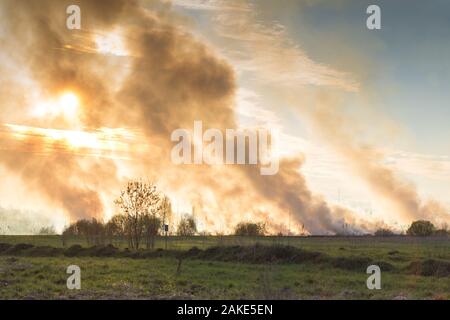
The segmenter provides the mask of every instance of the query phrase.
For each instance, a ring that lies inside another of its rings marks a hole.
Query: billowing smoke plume
[[[370,145],[358,143],[356,138],[358,135],[355,126],[350,117],[345,117],[336,97],[331,96],[327,94],[322,94],[319,98],[317,104],[313,110],[308,113],[317,129],[323,136],[348,162],[350,167],[354,170],[358,177],[362,178],[373,191],[387,201],[390,206],[395,213],[400,215],[404,221],[411,221],[419,219],[423,219],[430,220],[438,224],[449,222],[450,217],[444,207],[436,201],[423,201],[419,196],[413,184],[407,182],[403,180],[398,176],[387,166],[383,162],[385,156]]]
[[[43,1],[39,2],[21,1],[2,1],[1,5],[3,33],[5,45],[5,53],[19,65],[26,66],[33,80],[37,83],[44,95],[52,95],[64,88],[71,87],[81,93],[83,99],[85,124],[90,127],[94,121],[96,126],[101,127],[100,119],[109,117],[107,111],[113,104],[108,90],[104,85],[104,77],[93,69],[102,61],[97,57],[70,53],[63,50],[66,40],[70,36],[65,25],[65,9],[70,3],[63,1]],[[65,208],[72,218],[99,217],[103,214],[103,205],[96,188],[100,182],[95,179],[101,179],[104,184],[109,183],[107,177],[116,175],[113,163],[103,160],[101,164],[95,162],[83,163],[83,159],[58,152],[46,153],[43,139],[31,136],[24,142],[29,150],[38,152],[34,154],[2,148],[0,158],[3,164],[15,172],[19,173],[32,189],[38,189],[56,205]],[[21,122],[27,124],[26,110],[17,97],[23,96],[28,90],[26,85],[12,79],[13,70],[6,75],[2,74],[2,83],[14,88],[18,96],[12,96],[5,92],[1,93],[6,109],[2,114],[2,120],[8,121],[11,113],[18,114]],[[83,4],[97,23],[107,25],[114,21],[124,3],[115,1],[85,1]],[[65,119],[57,118],[55,119],[43,119],[34,125],[57,128],[65,125]],[[8,104],[16,104],[8,111]],[[22,94],[17,88],[22,87]],[[25,116],[21,120],[20,114]],[[99,115],[94,119],[94,115]]]
[[[144,177],[154,180],[166,192],[193,205],[197,216],[210,230],[227,230],[242,220],[265,221],[273,231],[285,231],[288,219],[292,218],[292,224],[297,230],[302,226],[311,233],[361,232],[370,227],[357,222],[351,213],[341,208],[332,208],[321,198],[312,194],[298,170],[302,163],[300,159],[282,160],[278,176],[260,176],[258,167],[244,166],[174,166],[170,159],[170,133],[177,128],[191,128],[195,120],[203,121],[204,128],[236,128],[234,109],[235,80],[232,68],[209,48],[177,26],[182,19],[173,13],[167,5],[154,1],[144,8],[136,0],[74,1],[46,0],[38,1],[1,1],[2,23],[5,29],[8,57],[18,65],[26,66],[31,83],[22,84],[24,91],[37,87],[41,95],[52,97],[68,87],[80,96],[82,109],[75,124],[62,117],[31,119],[16,114],[27,111],[23,105],[5,106],[15,111],[13,116],[1,116],[2,123],[14,121],[22,125],[69,130],[97,130],[103,128],[119,128],[130,129],[143,135],[145,149],[136,156],[136,150],[130,145],[130,160],[119,161],[115,158],[86,156],[86,152],[72,152],[71,145],[53,145],[31,134],[19,141],[22,147],[4,145],[0,150],[0,161],[12,172],[20,175],[30,188],[37,189],[54,205],[64,207],[72,219],[103,214],[104,207],[110,205],[125,180],[132,177]],[[111,57],[100,54],[91,48],[97,34],[118,31],[122,34],[129,57]],[[70,4],[78,4],[82,9],[83,31],[68,31],[65,26],[65,8]],[[0,80],[15,90],[2,92],[3,100],[20,102],[20,84],[10,69]]]
[[[352,107],[341,105],[342,95],[351,92],[359,92],[362,96],[367,93],[362,80],[365,74],[375,74],[375,68],[365,57],[358,54],[358,50],[346,51],[347,73],[337,71],[332,67],[313,61],[297,43],[292,43],[284,28],[277,23],[271,25],[259,19],[258,6],[265,7],[267,11],[275,11],[281,8],[277,2],[266,2],[256,5],[250,1],[215,1],[213,5],[220,9],[214,18],[220,33],[232,41],[242,38],[240,50],[229,50],[240,53],[234,57],[238,62],[249,65],[251,70],[259,70],[252,76],[262,79],[262,84],[270,81],[277,84],[271,87],[273,91],[280,91],[279,96],[286,100],[284,105],[292,105],[305,121],[313,124],[315,136],[321,135],[324,142],[332,146],[345,160],[358,178],[363,180],[379,199],[386,200],[395,216],[408,223],[415,219],[428,219],[438,224],[450,221],[448,210],[435,201],[426,201],[420,198],[413,184],[406,182],[391,169],[383,163],[384,157],[374,146],[359,143],[358,137],[370,132],[373,127],[374,118],[369,117],[369,122],[361,117],[355,118],[345,112]],[[305,4],[302,0],[288,3],[293,11],[299,11]],[[357,106],[358,112],[365,115],[368,110],[367,101]],[[336,48],[325,46],[324,50],[336,50]],[[362,126],[362,130],[356,130],[358,123]],[[202,5],[202,1],[195,1],[195,5]],[[245,51],[251,47],[251,54]],[[281,10],[287,10],[284,5]],[[234,4],[234,9],[230,8]]]

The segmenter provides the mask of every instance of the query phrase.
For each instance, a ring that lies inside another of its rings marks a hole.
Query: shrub
[[[419,220],[412,223],[408,230],[407,229],[407,234],[413,236],[430,236],[434,233],[435,229],[434,225],[431,222],[423,220]]]
[[[180,221],[177,228],[177,235],[182,236],[194,236],[197,231],[197,227],[196,222],[193,216],[191,215],[185,215]]]
[[[376,236],[383,237],[394,236],[395,234],[392,230],[385,228],[380,228],[373,234]]]
[[[266,231],[265,225],[261,223],[240,222],[235,228],[234,234],[238,236],[264,236]]]
[[[83,219],[77,221],[73,223],[62,232],[63,237],[70,236],[84,236],[88,244],[103,244],[106,236],[106,229],[104,224],[93,217],[91,220]]]
[[[56,235],[57,233],[54,227],[55,226],[49,226],[47,227],[43,227],[39,230],[38,234],[41,235]]]
[[[438,229],[440,230],[436,230],[434,233],[435,236],[444,236],[442,237],[449,236],[450,234],[450,232],[448,230],[444,229]]]

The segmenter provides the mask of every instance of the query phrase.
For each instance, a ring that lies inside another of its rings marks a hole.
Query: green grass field
[[[281,261],[260,262],[240,260],[235,257],[207,256],[184,259],[179,270],[176,256],[165,255],[142,258],[81,256],[31,256],[27,254],[0,254],[0,298],[7,299],[243,299],[450,299],[450,278],[447,273],[450,262],[450,239],[396,237],[392,238],[358,237],[346,237],[276,238],[202,237],[180,238],[174,237],[167,240],[168,249],[159,252],[186,252],[193,247],[204,249],[214,247],[225,248],[235,246],[238,250],[259,244],[261,248],[287,245],[307,251],[320,253],[328,258],[322,261],[311,260],[300,263]],[[381,274],[382,290],[369,290],[366,286],[367,275],[365,265],[346,265],[336,264],[340,259],[349,262],[367,259],[391,267]],[[0,236],[0,243],[17,244],[21,243],[62,248],[62,242],[59,236]],[[75,264],[81,268],[82,290],[68,290],[66,286],[66,267]],[[411,262],[426,266],[426,261],[439,261],[440,274],[427,274],[421,269],[411,270]],[[66,241],[66,248],[76,244],[88,246],[83,239],[72,238]],[[114,244],[122,252],[126,245],[124,241],[115,240]],[[157,247],[165,248],[165,239],[157,239]]]

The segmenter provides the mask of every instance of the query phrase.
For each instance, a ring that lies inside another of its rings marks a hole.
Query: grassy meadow
[[[170,237],[166,240],[162,238],[157,239],[155,250],[142,250],[130,253],[124,240],[113,239],[114,251],[101,255],[87,244],[83,238],[66,239],[64,246],[60,236],[0,236],[0,299],[7,299],[450,299],[450,238],[385,237],[262,237],[258,238],[227,236]],[[381,290],[369,290],[366,286],[366,267],[375,263],[381,267]],[[69,290],[66,286],[67,275],[66,270],[69,265],[78,265],[81,269],[81,290]],[[33,244],[29,248],[22,244]]]

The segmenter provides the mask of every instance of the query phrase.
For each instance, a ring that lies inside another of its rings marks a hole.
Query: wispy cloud
[[[386,158],[387,164],[397,170],[406,174],[425,177],[425,178],[443,181],[450,181],[450,156],[442,155],[422,154],[403,151],[394,151],[387,154]]]
[[[314,61],[300,46],[292,41],[287,34],[285,26],[276,21],[266,22],[259,18],[258,8],[250,2],[239,1],[195,0],[175,0],[173,4],[192,10],[211,10],[215,30],[219,36],[232,42],[231,46],[223,50],[225,55],[232,60],[239,70],[253,73],[253,77],[258,77],[265,82],[277,83],[286,87],[302,85],[327,86],[334,87],[348,91],[357,91],[359,86],[356,80],[350,74],[335,69],[330,66]]]
[[[174,5],[183,7],[188,9],[195,10],[218,11],[242,11],[247,12],[251,10],[249,6],[245,4],[233,2],[234,1],[214,0],[175,0],[171,1]]]

